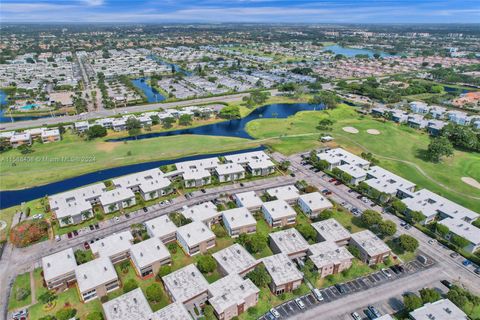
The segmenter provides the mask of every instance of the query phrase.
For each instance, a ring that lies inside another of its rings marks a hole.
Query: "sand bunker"
[[[381,132],[375,129],[368,129],[367,132],[368,134],[375,135],[379,135]]]
[[[462,177],[461,180],[465,183],[475,188],[480,189],[480,182],[479,182],[474,179],[470,177]]]
[[[343,127],[342,130],[349,133],[356,134],[360,131],[359,130],[353,127]]]

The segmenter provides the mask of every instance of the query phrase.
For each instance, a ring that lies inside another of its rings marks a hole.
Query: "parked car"
[[[305,306],[303,302],[300,298],[296,298],[295,301],[295,302],[297,305],[301,310],[305,309]]]
[[[206,191],[203,187],[201,190],[202,193],[206,193]]]
[[[272,313],[268,312],[265,314],[265,318],[268,320],[274,320],[276,319]]]
[[[244,187],[244,183],[241,182],[240,185],[240,187]]]
[[[334,178],[333,178],[329,180],[327,181],[331,183],[338,181]]]
[[[472,262],[470,260],[466,259],[461,263],[465,266],[468,266],[472,264]]]
[[[115,222],[119,222],[120,220],[118,216],[117,216],[114,218]]]
[[[334,184],[337,186],[342,184],[342,182],[340,181],[336,181]]]
[[[459,254],[455,252],[452,252],[450,255],[451,258],[455,258],[459,256]]]
[[[279,312],[274,308],[272,308],[271,307],[270,312],[276,319],[279,319],[281,316]]]
[[[57,236],[56,234],[55,239],[57,242],[61,241],[61,238],[58,234]]]
[[[335,288],[339,291],[340,294],[345,294],[346,292],[345,288],[343,284],[335,284]]]
[[[315,288],[312,291],[315,297],[318,301],[323,301],[324,299],[319,289]]]
[[[434,245],[437,241],[435,239],[431,239],[427,242],[431,245]]]
[[[68,232],[67,235],[67,236],[70,240],[73,236],[71,232]]]
[[[398,275],[400,273],[399,270],[398,270],[396,265],[392,265],[394,266],[390,266],[390,268],[394,273]]]
[[[382,316],[381,315],[381,314],[374,306],[370,305],[367,307],[377,318]]]
[[[392,276],[390,272],[389,273],[388,269],[384,268],[381,270],[384,275],[388,278],[390,279]]]
[[[349,193],[355,192],[355,190],[351,189],[349,189],[348,192]]]
[[[43,218],[43,214],[37,214],[32,217],[32,218],[36,220],[41,219]]]
[[[125,216],[128,220],[130,218],[130,214],[128,213],[126,213]]]
[[[402,221],[400,225],[402,227],[404,227],[409,224],[406,223],[408,222]]]
[[[477,267],[474,271],[475,273],[480,275],[480,267]]]
[[[148,212],[148,211],[147,207],[144,207],[142,208],[144,212]]]
[[[74,236],[78,236],[78,231],[76,230],[74,230],[73,233]]]
[[[295,177],[296,176],[295,173],[291,173],[290,175],[291,177]]]
[[[23,309],[23,310],[18,311],[12,314],[12,319],[15,320],[26,320],[28,317],[28,311],[27,309]]]
[[[450,289],[453,285],[452,284],[450,281],[446,280],[441,280],[440,282],[445,286]]]
[[[88,242],[84,242],[84,246],[85,250],[89,250],[90,248],[90,246]]]
[[[354,313],[351,313],[352,318],[355,320],[362,320],[362,317],[356,312],[352,312]]]
[[[94,225],[95,229],[99,229],[100,228],[98,223],[97,223]]]
[[[368,319],[372,320],[377,318],[375,314],[371,311],[369,309],[365,309],[364,311],[365,315],[369,318]]]

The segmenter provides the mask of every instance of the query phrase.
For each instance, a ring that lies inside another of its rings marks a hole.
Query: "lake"
[[[286,118],[300,111],[324,110],[324,106],[320,105],[304,103],[296,103],[292,104],[271,104],[260,107],[254,110],[247,116],[243,118],[224,121],[212,124],[192,128],[175,130],[164,132],[158,132],[142,134],[134,137],[127,137],[115,139],[108,139],[107,142],[114,142],[127,141],[177,135],[184,134],[219,136],[226,136],[250,139],[254,139],[245,131],[246,124],[252,120],[264,118]]]
[[[146,57],[150,59],[151,59],[162,65],[166,65],[171,67],[177,72],[183,73],[185,76],[189,76],[193,74],[192,73],[182,68],[178,65],[173,63],[169,63],[169,62],[163,60],[157,56],[153,54],[150,55]]]
[[[164,101],[167,98],[160,93],[155,89],[148,84],[149,78],[138,78],[140,79],[136,79],[132,80],[133,85],[142,91],[145,95],[147,99],[147,102],[152,103]]]
[[[154,161],[117,167],[106,169],[55,182],[40,186],[26,189],[6,191],[0,191],[0,210],[29,201],[40,198],[45,196],[63,192],[98,182],[129,174],[160,167],[164,165],[169,165],[177,162],[195,160],[212,157],[216,157],[224,155],[231,155],[245,152],[265,150],[264,147],[253,148],[215,154],[208,154],[192,156],[174,159]],[[4,170],[8,170],[6,167]]]
[[[329,50],[335,53],[336,54],[341,54],[347,57],[354,57],[359,54],[367,55],[372,58],[375,53],[379,53],[381,57],[391,57],[396,55],[394,55],[380,51],[376,51],[368,49],[361,49],[355,48],[343,47],[339,45],[331,45],[333,46],[328,46],[324,47],[324,51]]]

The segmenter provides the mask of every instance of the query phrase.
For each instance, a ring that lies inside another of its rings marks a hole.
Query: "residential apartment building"
[[[100,198],[100,202],[102,206],[105,213],[110,213],[126,208],[130,207],[136,204],[135,195],[131,189],[121,187],[110,191],[106,191],[101,194]]]
[[[293,208],[289,206],[287,202],[283,200],[273,200],[275,201],[265,202],[262,206],[262,212],[267,223],[272,227],[283,227],[289,225],[296,224],[296,216],[297,214]]]
[[[282,253],[287,255],[291,259],[301,258],[306,256],[309,245],[307,241],[303,237],[294,227],[289,229],[283,230],[272,233],[269,234],[269,244],[271,249],[273,253]]]
[[[230,274],[237,274],[243,277],[255,268],[261,261],[255,259],[244,247],[237,243],[226,248],[212,254],[213,258],[217,261],[217,266],[219,273],[224,276]]]
[[[256,211],[260,209],[263,203],[262,199],[253,191],[249,191],[247,192],[239,193],[234,195],[235,201],[238,207],[244,207],[251,211]]]
[[[350,240],[351,236],[350,232],[337,221],[333,217],[328,219],[312,223],[311,226],[316,230],[317,234],[317,239],[319,242],[326,241],[333,242],[340,246],[347,245]]]
[[[229,236],[233,237],[237,237],[241,234],[246,233],[244,234],[256,233],[256,225],[257,221],[250,212],[249,210],[244,207],[240,207],[224,211],[221,212],[224,226]]]
[[[291,204],[295,203],[298,199],[300,195],[300,193],[298,189],[293,185],[285,185],[287,186],[283,186],[269,189],[266,190],[267,195],[272,199],[281,200],[286,201],[286,202]]]
[[[194,221],[202,222],[210,228],[214,224],[218,223],[221,219],[222,214],[218,211],[216,205],[209,201],[200,204],[189,207],[187,207],[181,212],[184,217],[190,219]]]
[[[435,319],[442,320],[465,320],[469,319],[467,315],[464,312],[448,299],[442,299],[431,303],[427,303],[423,306],[409,313],[409,315],[412,320],[431,320]]]
[[[314,264],[318,271],[319,275],[323,278],[329,275],[337,274],[351,267],[354,256],[348,251],[346,247],[339,246],[334,242],[328,241],[324,241],[310,246],[308,250],[309,258]]]
[[[286,254],[282,253],[263,258],[262,261],[264,265],[272,280],[269,286],[272,292],[277,295],[281,294],[285,292],[290,292],[298,288],[301,284],[303,279],[303,275],[296,267],[294,263],[290,260]]]
[[[80,298],[84,303],[106,295],[110,292],[119,288],[118,276],[112,263],[108,258],[99,258],[80,265],[75,270],[76,279]]]
[[[449,229],[449,234],[447,234],[445,238],[450,239],[453,235],[457,235],[464,238],[469,242],[467,246],[462,249],[467,250],[465,251],[472,253],[480,249],[480,228],[477,227],[465,221],[459,219],[451,218],[446,218],[438,222],[438,223],[445,226]]]
[[[48,289],[51,290],[55,289],[60,290],[66,289],[70,285],[76,282],[75,271],[77,264],[74,253],[72,248],[69,248],[42,258],[42,266],[44,279]]]
[[[161,239],[164,244],[176,241],[176,237],[177,227],[171,220],[168,215],[164,215],[145,222],[145,225],[148,235],[153,238],[154,237]]]
[[[89,245],[93,254],[97,258],[107,258],[111,260],[113,264],[123,261],[129,258],[130,254],[130,250],[132,246],[133,242],[133,237],[130,231],[124,231],[119,233],[110,235]]]
[[[165,288],[166,293],[170,298],[172,302],[178,302],[190,306],[194,305],[201,306],[208,300],[208,291],[209,285],[207,281],[194,264],[190,264],[163,277],[162,278]]]
[[[307,215],[312,218],[317,216],[324,210],[333,208],[333,205],[328,199],[318,192],[311,192],[313,193],[304,194],[300,195],[298,199],[298,204],[303,213]]]
[[[215,235],[206,225],[201,222],[193,221],[192,223],[182,226],[177,229],[177,240],[179,244],[185,252],[187,254],[191,256],[195,255],[199,253],[205,253],[208,249],[213,248],[216,244],[215,239]]]
[[[215,173],[218,178],[219,182],[223,183],[224,182],[234,181],[244,179],[245,177],[245,170],[240,164],[232,163],[228,163],[224,164],[219,164],[215,169]]]
[[[171,257],[170,253],[160,238],[154,237],[140,242],[131,246],[130,251],[130,258],[135,268],[136,273],[139,277],[146,278],[150,276],[155,276],[158,272],[161,266],[171,264]]]
[[[369,265],[375,265],[382,262],[391,255],[391,249],[379,238],[375,234],[369,230],[364,230],[351,235],[351,239],[350,244],[358,248],[360,253],[361,260],[365,263]]]

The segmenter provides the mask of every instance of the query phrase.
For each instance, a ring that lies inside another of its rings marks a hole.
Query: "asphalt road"
[[[13,130],[46,125],[51,125],[60,123],[80,121],[99,118],[112,116],[123,113],[130,113],[151,111],[161,109],[165,109],[185,106],[189,106],[214,102],[233,102],[242,100],[243,97],[249,95],[249,93],[240,93],[231,95],[203,98],[175,102],[161,103],[157,103],[142,105],[132,106],[124,108],[112,109],[104,109],[90,112],[81,115],[61,116],[50,118],[43,118],[35,120],[13,122],[7,123],[1,123],[0,126],[1,130]],[[278,91],[274,90],[269,90],[272,95],[276,95]]]

